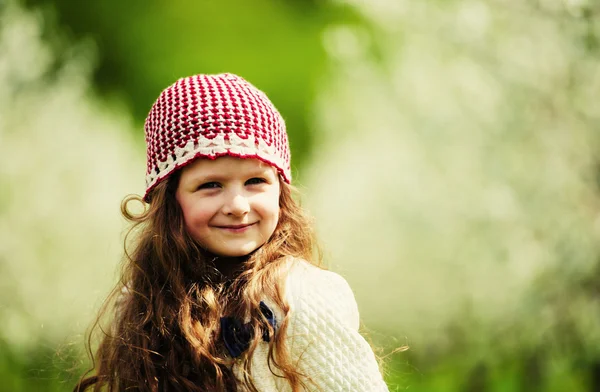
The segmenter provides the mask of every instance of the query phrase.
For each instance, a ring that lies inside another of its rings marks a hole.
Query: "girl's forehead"
[[[229,156],[224,156],[214,159],[201,157],[196,159],[192,162],[183,168],[183,174],[187,173],[204,174],[212,174],[233,175],[251,171],[272,171],[276,174],[276,169],[268,163],[256,158],[244,158]]]

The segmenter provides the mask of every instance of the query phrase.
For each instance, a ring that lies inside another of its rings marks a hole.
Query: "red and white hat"
[[[291,183],[290,153],[284,120],[275,107],[264,93],[242,78],[232,74],[219,74],[215,75],[196,75],[180,79],[163,91],[153,105],[146,119],[145,128],[147,152],[146,190],[144,198],[147,202],[149,192],[161,181],[165,179],[177,169],[200,157],[213,159],[225,155],[259,159],[275,167],[286,182]]]

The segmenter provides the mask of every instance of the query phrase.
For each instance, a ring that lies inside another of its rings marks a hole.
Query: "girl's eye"
[[[252,178],[248,180],[247,180],[245,184],[248,185],[254,185],[259,184],[266,183],[266,180],[262,178]]]
[[[197,188],[198,190],[205,189],[214,189],[220,187],[220,184],[216,182],[208,182],[203,184],[202,184]]]

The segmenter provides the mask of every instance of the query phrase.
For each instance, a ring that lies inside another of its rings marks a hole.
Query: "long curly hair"
[[[288,381],[293,391],[299,391],[307,385],[304,376],[297,371],[287,349],[284,338],[288,323],[289,306],[284,298],[282,284],[285,280],[287,258],[301,258],[320,266],[321,257],[314,240],[311,224],[293,197],[294,188],[281,180],[279,221],[274,233],[264,245],[242,260],[238,271],[233,278],[227,278],[217,270],[219,260],[196,243],[185,229],[183,214],[175,198],[180,173],[175,173],[152,190],[151,200],[142,213],[130,212],[130,202],[142,202],[141,197],[130,195],[124,199],[121,208],[123,216],[133,224],[125,239],[125,254],[120,281],[102,307],[89,335],[87,345],[93,365],[75,386],[74,391],[150,391],[258,391],[252,382],[251,359],[262,335],[254,332],[249,348],[236,363],[242,376],[233,374],[233,363],[220,340],[220,317],[227,315],[250,321],[253,331],[267,330],[273,338],[269,342],[269,368]],[[274,331],[258,307],[266,296],[286,314]],[[95,356],[91,345],[99,340]]]

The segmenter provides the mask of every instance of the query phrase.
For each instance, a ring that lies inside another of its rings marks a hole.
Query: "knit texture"
[[[388,390],[380,372],[375,356],[370,346],[359,333],[359,312],[352,292],[346,281],[338,274],[317,268],[302,260],[293,260],[291,264],[286,284],[286,298],[290,306],[290,321],[286,336],[292,357],[297,364],[298,370],[309,377],[313,382],[307,382],[308,391],[331,392],[380,392]],[[292,390],[287,381],[274,375],[268,367],[268,344],[261,341],[254,354],[252,360],[252,378],[259,392],[287,392]],[[277,318],[282,321],[283,315],[274,303],[265,300],[268,306],[274,310]],[[239,369],[233,369],[239,375]]]
[[[196,75],[180,79],[161,93],[148,114],[145,125],[147,152],[146,191],[144,198],[148,202],[148,194],[160,181],[167,178],[172,172],[199,157],[214,159],[226,155],[249,158],[257,158],[275,167],[286,182],[291,183],[290,153],[284,120],[275,107],[264,93],[242,78],[232,74],[220,74],[216,75]]]

